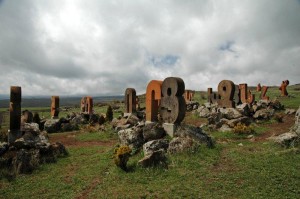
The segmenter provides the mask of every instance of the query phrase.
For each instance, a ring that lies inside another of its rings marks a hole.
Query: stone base
[[[9,144],[12,143],[17,139],[21,137],[22,137],[22,132],[19,130],[8,130],[8,142]]]
[[[164,129],[169,136],[174,137],[174,134],[176,130],[177,126],[176,124],[168,123],[164,123],[163,126]]]
[[[123,113],[123,117],[125,117],[125,118],[130,116],[131,115],[135,115],[136,116],[138,114],[134,113]]]

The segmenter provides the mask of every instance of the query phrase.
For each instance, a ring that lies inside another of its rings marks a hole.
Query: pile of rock
[[[195,101],[190,101],[186,102],[186,111],[190,111],[197,110],[199,106],[199,103]]]
[[[292,128],[291,128],[289,132],[273,137],[268,138],[272,140],[273,140],[277,143],[283,146],[288,148],[289,147],[295,147],[300,145],[300,106],[295,115],[295,123]]]
[[[89,124],[93,124],[91,125],[98,124],[102,125],[104,120],[105,122],[105,117],[102,115],[96,114],[88,115],[90,114],[78,113],[74,113],[74,112],[70,114],[65,118],[55,119],[49,119],[45,120],[44,125],[44,129],[47,133],[51,133],[62,132],[78,130],[80,125]]]
[[[175,153],[187,150],[192,150],[196,148],[200,144],[206,144],[210,149],[214,145],[212,140],[201,128],[187,125],[181,125],[177,126],[174,136],[171,140],[166,138],[166,132],[161,124],[156,122],[146,123],[142,121],[138,120],[138,118],[132,114],[120,119],[118,124],[115,120],[116,129],[118,133],[119,140],[121,145],[126,145],[130,147],[134,153],[143,148],[144,154],[144,158],[139,161],[139,164],[144,167],[146,167],[158,165],[162,165],[166,166],[166,153]]]
[[[265,100],[261,100],[251,105],[246,103],[238,105],[236,108],[219,108],[217,104],[206,103],[198,108],[195,112],[201,117],[208,118],[208,127],[212,129],[217,129],[221,131],[230,131],[236,124],[241,123],[248,125],[252,122],[258,120],[266,120],[271,118],[277,110],[283,110],[284,108],[278,100],[270,101]]]
[[[48,137],[46,132],[40,132],[38,123],[23,123],[21,131],[22,131],[22,136],[11,143],[4,142],[0,143],[0,164],[1,174],[9,178],[14,178],[17,174],[22,173],[30,173],[42,163],[49,163],[56,162],[59,157],[67,156],[68,153],[64,146],[60,143],[56,143],[52,144],[49,142]]]

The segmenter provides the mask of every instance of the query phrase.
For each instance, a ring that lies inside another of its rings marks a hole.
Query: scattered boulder
[[[277,143],[285,147],[295,146],[296,144],[300,142],[300,137],[294,132],[288,132],[283,134],[282,134],[275,137],[273,137],[269,138],[273,140]]]
[[[195,147],[195,143],[193,139],[186,137],[175,137],[170,141],[168,149],[168,153],[174,154],[175,153],[181,152],[192,149]]]
[[[8,149],[9,146],[7,142],[0,142],[0,156],[5,153]]]
[[[236,119],[243,116],[240,112],[233,108],[220,108],[219,107],[218,112],[222,113],[223,117],[230,120],[231,119]]]
[[[232,131],[232,127],[231,129],[228,124],[223,124],[219,130],[219,131],[224,132]]]
[[[142,129],[138,127],[125,129],[124,130],[120,130],[118,133],[119,140],[121,145],[126,145],[130,147],[132,149],[137,149],[142,146],[144,142]]]
[[[165,153],[163,149],[161,149],[156,151],[155,151],[147,155],[142,159],[138,161],[138,164],[143,167],[145,168],[148,167],[158,166],[160,165],[164,167],[167,167],[167,159],[165,155]]]
[[[189,125],[179,125],[176,129],[174,133],[175,138],[176,137],[189,138],[194,140],[197,142],[202,143],[204,143],[208,146],[206,147],[210,147],[210,148],[214,146],[212,138],[205,133],[201,128]]]
[[[203,117],[206,118],[210,116],[211,114],[210,109],[204,106],[200,106],[197,110],[198,113],[199,111],[199,117]]]
[[[161,149],[162,149],[166,152],[169,146],[169,140],[165,139],[157,139],[159,140],[154,140],[147,142],[143,145],[143,149],[144,153],[145,156],[149,155],[155,151],[157,151]]]
[[[46,121],[44,125],[44,130],[48,133],[55,133],[60,131],[61,124],[59,119],[50,119],[46,120]]]
[[[154,140],[162,138],[166,135],[166,133],[163,127],[157,123],[147,123],[143,128],[143,135],[144,139],[146,142],[152,140]]]
[[[294,109],[286,109],[285,112],[285,114],[290,115],[297,113],[296,112],[296,110]]]
[[[256,111],[254,115],[253,116],[254,119],[270,119],[274,114],[275,110],[273,109],[262,109],[257,111]]]

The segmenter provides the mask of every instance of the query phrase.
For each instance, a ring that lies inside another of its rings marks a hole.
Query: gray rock
[[[165,139],[160,139],[156,140],[153,140],[145,143],[143,146],[144,155],[146,156],[149,155],[155,151],[157,151],[161,149],[162,149],[166,152],[168,148],[169,144],[169,140]]]
[[[248,103],[245,103],[241,104],[237,106],[236,107],[236,108],[241,114],[245,116],[249,116],[251,111],[250,112],[250,107]]]
[[[165,155],[165,153],[163,149],[159,150],[154,152],[147,155],[142,159],[138,161],[138,164],[145,168],[150,167],[157,166],[161,165],[160,166],[166,167],[167,165],[167,159]]]
[[[168,149],[168,153],[174,154],[175,153],[182,152],[188,150],[193,150],[195,146],[196,143],[195,142],[193,139],[186,137],[175,137],[170,141]]]
[[[253,116],[254,119],[267,119],[271,118],[274,114],[274,109],[262,109],[257,111],[256,111],[254,115]]]
[[[273,137],[269,138],[273,140],[277,143],[285,147],[287,147],[294,146],[300,142],[300,138],[299,135],[298,135],[294,132],[288,132],[286,133],[285,133],[275,137]]]
[[[179,125],[176,129],[175,133],[174,131],[174,136],[177,137],[190,138],[199,143],[204,143],[208,146],[206,147],[212,147],[214,146],[213,141],[209,135],[204,131],[201,128],[189,125]]]
[[[249,125],[251,123],[251,119],[248,117],[245,116],[240,118],[229,120],[228,121],[226,124],[231,128],[233,128],[239,123],[246,124],[244,125]]]
[[[0,156],[5,153],[8,149],[9,146],[7,142],[0,142]]]
[[[137,149],[142,146],[144,142],[142,129],[140,128],[130,128],[128,129],[120,130],[118,133],[119,140],[121,145],[127,145],[131,148],[133,149]]]
[[[232,127],[231,129],[227,124],[223,124],[221,128],[220,127],[219,131],[224,132],[232,131]]]
[[[204,118],[211,116],[209,115],[211,114],[209,109],[203,106],[202,106],[200,107],[199,107],[197,111],[199,112],[199,116],[201,117],[205,117]]]
[[[52,133],[59,132],[60,130],[61,124],[59,120],[60,119],[49,119],[48,121],[47,119],[44,125],[44,130],[48,133]]]
[[[23,123],[21,126],[21,131],[26,132],[33,132],[37,134],[40,132],[39,128],[39,124],[35,123]]]
[[[119,124],[115,127],[115,131],[118,131],[130,128],[131,125],[129,124],[125,125]]]
[[[134,126],[139,122],[139,118],[133,114],[129,114],[131,115],[128,115],[127,119],[125,120],[125,124],[131,124],[129,125]]]
[[[220,108],[219,107],[218,112],[222,113],[223,117],[230,120],[232,119],[236,119],[243,116],[240,112],[233,108]]]
[[[146,142],[152,140],[154,140],[162,138],[166,135],[166,133],[163,127],[158,124],[160,123],[147,123],[143,128],[143,135],[144,139]]]
[[[297,113],[296,112],[296,110],[294,109],[286,109],[285,112],[285,114],[290,115]]]
[[[39,162],[40,154],[38,149],[24,150],[26,149],[20,149],[17,153],[15,157],[13,158],[12,163],[13,172],[17,174],[22,173],[32,173],[33,170],[39,166]]]

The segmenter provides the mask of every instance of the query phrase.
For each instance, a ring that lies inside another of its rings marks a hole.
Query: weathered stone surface
[[[290,115],[297,113],[296,112],[296,110],[294,109],[286,109],[285,112],[285,114]]]
[[[165,155],[165,153],[163,149],[155,151],[154,152],[147,155],[142,159],[138,161],[138,164],[145,168],[147,167],[160,166],[166,167],[167,165],[167,159]]]
[[[246,125],[249,125],[251,123],[251,119],[249,117],[243,116],[245,117],[241,117],[236,119],[229,120],[225,123],[231,128],[234,128],[238,123],[242,123]]]
[[[151,154],[152,153],[161,149],[163,149],[166,153],[169,145],[169,140],[165,139],[156,139],[158,140],[153,140],[145,143],[143,146],[144,155],[146,156]]]
[[[60,157],[63,157],[68,156],[69,153],[68,152],[64,146],[64,145],[59,142],[55,142],[57,143],[51,144],[48,148],[44,148],[44,150],[41,149],[40,152],[41,156],[40,161],[42,163],[53,163],[58,161],[56,160]]]
[[[257,111],[256,111],[254,115],[253,116],[254,119],[267,119],[271,118],[274,114],[274,109],[262,109]]]
[[[191,111],[195,110],[199,107],[199,103],[194,101],[188,101],[186,104],[186,111]]]
[[[52,133],[59,132],[61,127],[61,124],[59,119],[49,119],[48,121],[47,119],[44,125],[44,130],[48,133]]]
[[[119,140],[121,145],[126,145],[133,149],[137,149],[142,146],[144,142],[142,129],[137,127],[133,128],[132,128],[121,130],[118,133]]]
[[[222,128],[219,128],[219,131],[224,132],[232,131],[232,127],[231,129],[228,124],[224,124],[220,127]]]
[[[168,153],[172,153],[170,154],[181,152],[188,150],[190,150],[194,149],[196,143],[195,142],[193,139],[186,137],[175,137],[170,141],[168,149]]]
[[[209,117],[211,114],[210,110],[204,106],[200,106],[197,110],[198,113],[199,111],[199,116],[205,118]]]
[[[283,146],[286,147],[296,146],[296,145],[300,143],[300,139],[299,135],[298,135],[294,132],[288,132],[286,133],[285,133],[275,137],[274,137],[269,138],[272,139],[277,143],[278,143]]]
[[[127,119],[125,120],[125,124],[130,124],[132,126],[136,125],[139,121],[139,118],[133,114],[129,114],[131,115],[128,115]]]
[[[219,107],[218,112],[222,113],[223,117],[230,120],[231,119],[235,119],[243,116],[240,112],[233,108],[220,108]]]
[[[10,91],[10,104],[9,108],[10,112],[10,118],[8,138],[8,142],[11,143],[15,141],[17,139],[21,137],[20,124],[21,126],[21,87],[13,86],[11,86]]]
[[[235,86],[233,82],[229,80],[223,80],[219,83],[218,88],[218,94],[220,95],[220,99],[217,101],[219,106],[219,107],[226,108],[234,108],[235,106],[235,102],[233,101],[235,89]]]
[[[161,99],[161,93],[162,81],[157,80],[153,80],[148,83],[146,93],[146,121],[150,121],[153,122],[158,121],[158,111]]]
[[[147,123],[143,128],[143,136],[145,141],[155,140],[158,139],[163,138],[166,134],[166,133],[164,129],[160,124],[156,123]]]
[[[187,138],[187,137],[192,139],[196,141],[197,142],[201,143],[205,143],[207,146],[208,147],[212,147],[214,146],[213,141],[210,136],[207,135],[201,128],[189,125],[179,125],[176,129],[175,133],[174,131],[174,136]]]
[[[9,146],[7,142],[0,142],[0,156],[6,152],[8,150],[8,146]]]
[[[76,114],[75,117],[72,118],[70,122],[74,124],[74,125],[87,124],[87,120],[84,115],[85,114]]]
[[[261,89],[261,99],[264,100],[269,100],[269,98],[270,97],[266,96],[267,91],[269,87],[267,86],[263,86]]]
[[[39,163],[40,154],[38,149],[29,149],[31,150],[20,149],[17,153],[17,155],[13,158],[12,163],[13,169],[15,173],[32,173],[33,170],[38,167]]]
[[[125,106],[125,113],[132,113],[136,112],[136,92],[134,88],[127,88],[125,91],[125,100],[124,98]]]
[[[248,103],[244,103],[242,104],[241,104],[237,106],[236,107],[236,108],[241,114],[245,116],[249,116],[251,112],[250,107]]]
[[[183,97],[185,86],[184,82],[181,78],[177,77],[168,77],[163,81],[162,86],[162,95],[160,107],[160,114],[164,123],[180,124],[183,119],[184,119],[186,111],[186,105],[185,101]]]
[[[25,110],[23,111],[22,112],[21,121],[21,125],[24,123],[29,123],[33,122],[33,116],[32,112],[28,111],[29,110]]]
[[[21,131],[26,132],[30,131],[31,132],[35,132],[37,135],[40,131],[39,126],[39,124],[35,123],[26,123],[22,124],[22,126]]]
[[[62,123],[61,126],[61,131],[64,132],[78,130],[79,128],[80,127],[76,124],[72,123]]]

